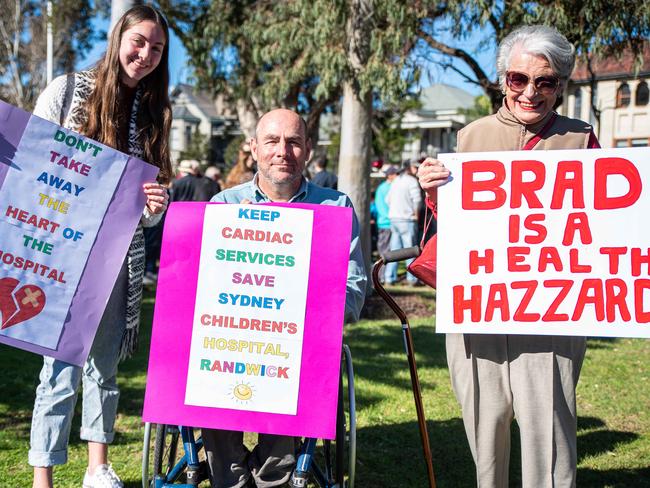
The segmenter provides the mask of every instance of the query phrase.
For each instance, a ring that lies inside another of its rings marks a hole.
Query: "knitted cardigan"
[[[95,82],[93,71],[84,71],[73,74],[61,76],[52,81],[40,95],[33,113],[38,116],[46,119],[72,130],[79,131],[86,117],[85,103],[92,92]],[[161,215],[154,215],[145,207],[127,253],[128,276],[127,305],[125,313],[126,328],[120,345],[120,359],[124,359],[133,353],[137,345],[144,270],[144,256],[145,250],[143,228],[156,225],[161,220]],[[135,96],[130,115],[129,128],[128,154],[142,159],[144,153],[142,146],[137,136],[138,130],[136,123],[142,91],[139,87]]]

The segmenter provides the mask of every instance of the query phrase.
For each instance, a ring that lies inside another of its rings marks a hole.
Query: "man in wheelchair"
[[[305,121],[296,113],[285,109],[276,109],[267,113],[259,120],[254,138],[250,142],[252,154],[257,163],[258,171],[253,180],[217,194],[211,201],[229,203],[292,202],[352,207],[350,199],[344,194],[335,190],[319,187],[306,180],[303,175],[305,164],[311,154],[312,143],[307,137]],[[299,439],[287,436],[259,434],[257,446],[250,452],[243,444],[243,432],[208,429],[203,429],[202,434],[213,487],[224,488],[256,487],[267,488],[280,486],[288,481],[296,463],[295,454]],[[359,223],[353,210],[353,220],[346,292],[345,321],[357,321],[365,298],[366,278],[359,234]]]

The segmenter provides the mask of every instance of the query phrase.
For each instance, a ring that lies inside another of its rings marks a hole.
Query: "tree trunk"
[[[126,11],[135,6],[143,3],[142,0],[111,0],[111,21],[108,36],[112,28],[122,16]]]
[[[235,104],[240,128],[247,139],[254,137],[257,124],[260,117],[255,109],[248,100],[237,99]]]
[[[373,0],[348,0],[349,15],[346,26],[347,48],[347,55],[352,74],[343,84],[343,100],[340,131],[339,174],[338,188],[349,196],[359,219],[361,242],[366,272],[369,275],[371,254],[370,229],[370,190],[369,165],[372,131],[372,89],[363,90],[359,82],[360,76],[366,66],[370,51],[370,42],[374,9]]]
[[[370,184],[369,171],[371,140],[372,95],[369,91],[363,98],[352,82],[348,81],[344,83],[341,122],[341,134],[338,175],[339,177],[338,188],[349,196],[353,204],[360,223],[361,241],[367,273],[370,268],[371,249],[370,242]]]

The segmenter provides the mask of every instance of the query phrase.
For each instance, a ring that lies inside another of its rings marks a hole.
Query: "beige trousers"
[[[507,488],[510,450],[510,428],[513,417],[517,419],[521,435],[522,483],[524,488],[554,488],[575,487],[577,458],[576,445],[577,421],[575,391],[586,348],[586,339],[582,337],[462,334],[447,334],[447,356],[453,389],[461,406],[465,429],[476,466],[478,488]]]

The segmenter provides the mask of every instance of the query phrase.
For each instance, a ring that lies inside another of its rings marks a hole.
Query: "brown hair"
[[[254,168],[249,168],[246,164],[249,158],[252,158],[249,142],[245,141],[240,146],[238,153],[238,158],[236,163],[227,175],[224,186],[227,189],[249,181],[253,179],[255,172]],[[247,151],[245,148],[248,146]]]
[[[118,123],[129,123],[119,118],[120,104],[125,103],[124,89],[120,81],[121,69],[119,54],[122,35],[126,30],[143,21],[152,21],[163,29],[165,36],[165,43],[159,64],[151,73],[141,80],[139,84],[143,90],[137,117],[138,137],[144,150],[144,160],[160,168],[158,179],[161,183],[166,183],[170,180],[172,172],[169,150],[169,137],[172,119],[171,106],[168,96],[169,74],[168,68],[169,46],[169,29],[166,21],[160,12],[150,6],[140,5],[128,10],[114,26],[109,38],[107,50],[104,56],[95,67],[95,87],[87,102],[87,117],[81,129],[82,133],[107,145],[122,150],[128,149],[120,139]]]

